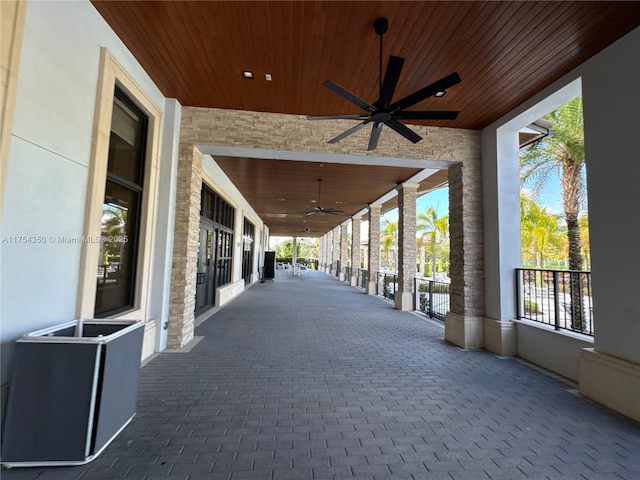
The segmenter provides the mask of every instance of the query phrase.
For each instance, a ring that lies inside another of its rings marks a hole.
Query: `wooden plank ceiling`
[[[372,103],[378,96],[378,39],[372,27],[376,18],[388,17],[390,30],[384,37],[384,66],[390,54],[406,58],[394,100],[405,96],[456,70],[463,80],[442,98],[429,98],[413,108],[461,111],[456,121],[406,122],[477,130],[487,126],[640,24],[640,2],[551,2],[531,1],[527,2],[277,1],[95,1],[91,2],[144,67],[166,97],[178,99],[182,105],[307,115],[360,113],[352,105],[320,85],[329,78]],[[337,190],[351,187],[354,179],[345,171],[344,181],[326,189]],[[243,80],[241,71],[252,70],[256,79]],[[268,189],[268,185],[255,180],[252,188]],[[299,180],[315,182],[316,173]],[[276,235],[275,223],[263,216]],[[390,174],[387,184],[401,179]],[[236,186],[245,181],[234,177],[230,175]],[[268,193],[279,199],[283,197],[275,190]],[[272,81],[265,81],[265,74],[272,75]],[[260,214],[260,205],[252,204]]]
[[[360,211],[407,179],[418,173],[421,169],[385,166],[354,165],[300,161],[278,160],[216,156],[216,161],[236,186],[269,226],[272,235],[320,236]],[[429,191],[447,182],[447,172],[442,170],[420,182],[419,192]],[[331,208],[342,211],[334,215],[313,213],[308,215],[319,204],[325,209]],[[396,207],[396,199],[391,199],[383,204],[383,212]],[[322,180],[319,198],[318,179]]]

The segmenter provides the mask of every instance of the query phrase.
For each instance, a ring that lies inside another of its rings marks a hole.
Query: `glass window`
[[[135,300],[135,287],[140,217],[140,208],[142,201],[147,118],[126,96],[122,91],[116,87],[110,141],[106,185],[103,207],[100,256],[98,261],[97,284],[95,311],[96,317],[103,317],[133,308]]]

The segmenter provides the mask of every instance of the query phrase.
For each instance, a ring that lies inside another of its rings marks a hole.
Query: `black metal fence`
[[[349,283],[351,278],[351,272],[352,270],[350,266],[346,266],[345,269],[345,273],[344,280]]]
[[[517,314],[518,319],[526,319],[552,326],[557,330],[563,329],[593,336],[593,304],[591,290],[591,272],[581,271],[530,269],[516,268]]]
[[[378,285],[377,290],[377,294],[382,296],[387,299],[394,300],[397,287],[397,274],[392,274],[379,272],[377,282]]]
[[[419,277],[414,279],[414,309],[422,312],[433,318],[443,321],[450,308],[450,284]]]
[[[369,274],[368,270],[360,269],[358,271],[358,286],[366,290],[369,279]]]

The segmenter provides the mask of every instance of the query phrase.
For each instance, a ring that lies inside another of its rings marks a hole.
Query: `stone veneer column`
[[[327,244],[327,254],[326,261],[327,263],[326,268],[326,272],[329,276],[333,274],[333,231],[327,232],[326,246]]]
[[[173,265],[171,275],[171,285],[167,347],[171,349],[180,348],[189,342],[194,337],[194,321],[197,263],[197,254],[199,246],[199,231],[202,179],[202,154],[194,145],[180,144],[179,151],[176,196],[176,206],[173,253]]]
[[[332,262],[333,276],[338,277],[339,271],[338,273],[337,264],[340,257],[339,230],[341,228],[338,226],[333,229],[332,234]]]
[[[293,237],[292,242],[292,265],[295,265],[297,262],[297,237]]]
[[[450,311],[445,318],[445,340],[464,348],[482,348],[484,344],[483,318],[484,314],[484,246],[481,177],[480,162],[471,162],[467,165],[459,164],[449,169],[450,250]]]
[[[415,276],[416,276],[416,205],[417,189],[420,185],[416,183],[404,183],[397,188],[398,194],[398,208],[399,212],[398,229],[398,288],[395,294],[395,308],[401,310],[413,310],[414,303],[412,290]]]
[[[348,225],[344,222],[340,227],[340,262],[339,281],[350,281],[346,277],[346,271],[348,260]]]
[[[380,270],[380,227],[381,205],[369,205],[369,231],[368,235],[369,239],[368,258],[368,271],[369,279],[366,291],[369,295],[377,295],[377,275]]]
[[[318,271],[323,271],[324,267],[324,259],[325,251],[324,240],[324,236],[320,236],[322,237],[319,237],[319,246],[318,265],[317,267]]]
[[[352,236],[351,259],[351,271],[350,286],[358,286],[358,274],[360,267],[360,244],[361,240],[360,236],[361,224],[361,217],[352,217]]]

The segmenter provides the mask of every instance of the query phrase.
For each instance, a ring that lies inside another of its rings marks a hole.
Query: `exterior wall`
[[[1,87],[0,110],[0,217],[2,212],[4,188],[11,135],[19,67],[22,50],[22,43],[27,2],[12,0],[6,0],[0,3],[0,83]]]
[[[640,115],[640,27],[585,63],[582,82],[585,123],[585,149],[587,172],[594,314],[594,351],[582,353],[580,371],[580,390],[584,394],[640,422],[640,305],[637,298],[640,287],[640,224],[630,218],[637,219],[637,208],[640,204],[640,190],[637,183],[640,177],[638,121]],[[616,95],[602,95],[610,91]]]
[[[194,146],[181,144],[179,151],[177,178],[177,190],[174,241],[173,250],[173,267],[171,279],[171,289],[167,346],[172,349],[180,348],[186,344],[193,338],[197,265],[197,258],[199,243],[199,231],[201,200],[202,176],[202,153]]]
[[[398,208],[399,212],[398,227],[398,289],[395,293],[395,305],[398,310],[414,310],[413,292],[412,294],[414,280],[416,273],[416,195],[418,184],[410,183],[405,183],[398,187]]]
[[[358,273],[360,269],[361,259],[361,217],[352,217],[352,241],[351,264],[351,277],[349,280],[351,286],[357,286],[358,282]]]
[[[346,277],[346,269],[348,265],[348,225],[344,222],[340,227],[340,262],[339,281],[350,281]]]
[[[484,312],[484,267],[482,193],[482,177],[479,161],[457,165],[449,170],[450,250],[451,310],[445,317],[445,340],[465,348],[482,348],[484,344],[483,316]]]
[[[552,327],[525,320],[517,320],[514,325],[517,332],[517,352],[519,357],[559,374],[574,381],[579,382],[579,357],[582,349],[593,347],[593,341],[587,337],[567,331],[563,332],[557,332]]]
[[[640,203],[640,191],[637,186],[640,170],[637,160],[640,143],[637,130],[640,102],[638,87],[640,83],[640,29],[639,27],[575,69],[483,131],[483,162],[496,162],[504,145],[499,142],[500,130],[516,130],[583,93],[585,137],[594,313],[594,348],[583,349],[578,356],[576,348],[548,350],[545,358],[535,357],[548,365],[578,364],[579,386],[581,393],[621,413],[640,421],[640,411],[637,400],[640,394],[640,307],[635,299],[640,288],[640,255],[637,246],[640,242],[640,226],[635,222],[623,221],[621,215]],[[501,218],[497,221],[486,221],[488,257],[492,264],[486,270],[486,282],[493,286],[487,290],[487,321],[508,325],[508,312],[513,311],[509,295],[500,294],[514,288],[514,275],[504,259],[510,244],[516,243],[515,235],[509,235],[509,218]],[[507,200],[498,197],[506,190],[495,186],[496,178],[495,172],[485,186],[485,203],[504,207]],[[529,355],[520,336],[521,328],[518,322],[518,354]],[[484,144],[487,139],[498,139],[493,151]],[[505,339],[494,338],[491,343],[498,346]],[[617,95],[602,94],[613,90]],[[535,328],[545,328],[527,325],[527,330]],[[563,335],[552,331],[550,335]]]
[[[332,275],[338,278],[339,272],[338,267],[338,263],[340,260],[340,240],[339,236],[340,230],[340,226],[336,226],[332,231]],[[340,267],[342,269],[345,267],[341,264]]]
[[[197,107],[183,107],[181,141],[201,146],[206,154],[205,146],[218,146],[246,148],[355,155],[362,157],[375,157],[402,158],[445,162],[480,163],[480,140],[478,131],[447,128],[416,126],[412,124],[412,128],[424,139],[415,145],[398,135],[382,135],[377,150],[370,152],[366,151],[369,132],[365,129],[343,140],[337,144],[327,144],[328,139],[353,126],[353,122],[345,121],[318,122],[308,121],[304,116],[245,111],[201,108]],[[430,165],[425,162],[425,169]],[[438,168],[443,168],[440,163]]]
[[[367,294],[372,295],[376,295],[377,285],[377,276],[380,270],[380,249],[381,245],[380,238],[380,221],[381,205],[369,205],[368,220],[369,225],[368,238],[368,267],[369,281],[367,287]]]
[[[3,237],[34,236],[43,238],[42,243],[4,243],[0,246],[2,258],[1,281],[2,351],[2,383],[6,382],[11,366],[13,340],[25,333],[78,318],[82,310],[82,273],[98,264],[83,260],[85,244],[58,242],[58,237],[82,238],[86,232],[87,200],[93,192],[88,191],[94,164],[94,145],[96,137],[104,133],[94,130],[98,124],[97,99],[101,94],[101,49],[107,49],[126,74],[125,83],[137,86],[149,102],[157,106],[162,114],[166,99],[133,57],[89,2],[67,2],[63,9],[55,2],[31,2],[27,3],[12,125],[4,126],[11,129],[9,157],[3,160],[6,174],[1,227]],[[165,240],[154,229],[156,198],[151,194],[145,212],[149,219],[147,259],[141,259],[149,264],[154,245]],[[149,280],[140,293],[140,302],[147,306],[137,311],[137,318],[146,322],[156,321],[150,314]],[[170,153],[157,152],[160,163],[172,161]],[[145,330],[151,333],[157,329],[149,324]],[[167,302],[166,298],[158,297],[155,302]],[[155,179],[158,171],[149,173]],[[169,282],[167,276],[159,282]]]

